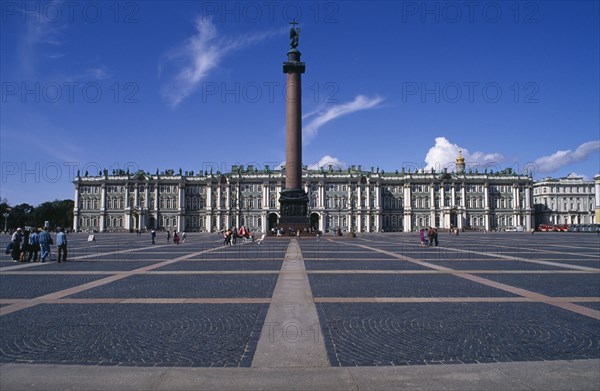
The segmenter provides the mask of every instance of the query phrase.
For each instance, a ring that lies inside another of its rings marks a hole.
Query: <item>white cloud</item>
[[[553,172],[559,169],[584,160],[591,154],[599,150],[600,150],[600,141],[597,140],[584,143],[578,146],[575,151],[569,150],[560,150],[550,155],[541,157],[535,160],[535,164],[539,172],[546,173]]]
[[[218,67],[225,55],[235,50],[257,42],[270,36],[275,33],[250,34],[240,37],[220,37],[215,26],[210,18],[198,16],[195,21],[196,33],[185,41],[181,46],[165,54],[164,61],[173,65],[177,70],[170,80],[163,86],[162,94],[172,107],[176,106],[189,96],[195,92],[201,82],[207,78],[210,72]],[[159,75],[163,72],[163,63],[158,65]]]
[[[456,158],[461,150],[467,166],[478,167],[493,167],[495,170],[500,168],[494,166],[505,159],[503,155],[499,153],[492,153],[476,152],[470,153],[468,149],[452,143],[444,137],[436,137],[434,146],[430,148],[424,160],[426,164],[425,170],[433,168],[437,171],[441,171],[445,168],[453,169],[455,164]]]
[[[582,178],[587,181],[592,179],[588,176],[583,174],[579,174],[574,172],[572,172],[567,175],[567,178]]]
[[[307,165],[308,169],[313,170],[317,170],[321,168],[328,169],[330,164],[336,170],[340,169],[345,169],[347,166],[345,162],[343,162],[336,158],[329,155],[325,155],[318,161]],[[285,168],[286,161],[282,161],[275,169],[281,169]]]
[[[78,74],[72,76],[66,77],[70,81],[84,81],[86,82],[90,80],[96,80],[100,81],[110,79],[111,76],[104,65],[101,65],[93,68],[89,68]]]
[[[342,169],[346,168],[346,163],[341,161],[338,159],[329,155],[325,155],[317,162],[308,165],[308,169],[314,170],[318,170],[322,167],[327,170],[330,164],[335,170]]]
[[[22,71],[30,77],[35,74],[39,66],[40,58],[48,58],[52,59],[65,55],[58,52],[53,52],[64,45],[63,30],[66,29],[66,25],[54,22],[44,12],[40,12],[34,8],[27,10],[25,6],[21,11],[24,15],[21,17],[29,22],[23,24],[25,27],[24,34],[20,37],[20,41],[18,47],[19,64]],[[57,4],[58,9],[62,6],[55,1],[51,1],[47,5]]]
[[[303,126],[303,142],[306,144],[312,140],[317,134],[321,126],[339,117],[358,111],[373,108],[379,105],[384,99],[378,96],[370,98],[363,95],[357,95],[353,101],[346,103],[331,106],[325,110],[317,111],[304,116],[305,119],[314,116],[306,126]]]

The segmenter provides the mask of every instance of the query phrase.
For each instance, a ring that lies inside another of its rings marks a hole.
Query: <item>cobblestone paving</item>
[[[496,260],[494,261],[449,261],[431,262],[437,265],[457,270],[570,270],[564,267],[517,261],[500,261]]]
[[[42,305],[0,317],[0,326],[2,333],[0,340],[0,362],[105,365],[201,367],[228,367],[249,366],[266,313],[267,305],[214,304],[208,305],[173,304],[169,305],[146,304],[140,305]]]
[[[576,304],[590,308],[600,311],[600,302],[581,302]]]
[[[417,274],[411,275],[388,275],[384,274],[372,275],[364,275],[308,274],[314,297],[514,297],[514,294],[479,284],[451,275],[421,275]]]
[[[8,275],[0,274],[0,298],[33,298],[37,297],[76,286],[105,277],[104,276],[82,275]]]
[[[262,270],[280,270],[283,261],[264,261],[256,260],[234,261],[226,261],[212,260],[210,261],[183,261],[170,264],[154,270],[159,271],[239,271]]]
[[[588,273],[576,274],[523,274],[519,275],[511,274],[478,274],[479,276],[513,286],[524,288],[535,292],[550,296],[563,297],[573,297],[577,296],[584,297],[600,297],[600,277],[597,273],[592,274]]]
[[[572,260],[560,260],[561,263],[575,265],[600,269],[600,261],[598,260],[593,260],[589,259],[591,260],[580,260],[576,261]]]
[[[309,260],[305,261],[306,269],[309,270],[426,270],[429,268],[412,263],[395,259],[397,260],[382,261],[376,260],[330,260],[320,261],[322,260],[313,261]]]
[[[65,263],[60,263],[52,262],[40,269],[30,269],[27,271],[108,271],[127,271],[151,265],[158,262],[142,261],[108,261],[86,260],[82,260],[80,261],[69,261]]]
[[[565,274],[570,269],[521,261],[533,259],[600,268],[600,242],[594,235],[526,235],[520,233],[487,234],[468,233],[458,236],[440,236],[440,247],[418,248],[418,234],[391,233],[363,235],[353,241],[346,237],[332,241],[325,235],[319,243],[315,239],[299,239],[314,297],[333,301],[316,303],[331,366],[432,364],[599,358],[600,324],[594,311],[600,311],[600,302],[579,302],[580,297],[600,299],[600,272]],[[152,246],[149,237],[130,234],[97,234],[97,243],[86,242],[87,235],[70,235],[70,261],[65,264],[13,264],[6,256],[0,261],[0,300],[19,301],[15,304],[0,304],[3,311],[14,311],[0,316],[0,362],[130,365],[132,366],[250,366],[269,304],[237,304],[247,298],[271,299],[279,274],[261,274],[262,271],[280,271],[289,241],[269,238],[260,246],[247,244],[221,248],[222,238],[214,234],[189,234],[188,243],[176,247],[162,237]],[[549,304],[543,302],[511,302],[518,295],[447,273],[429,273],[433,269],[398,257],[458,270],[489,270],[475,275],[548,296]],[[82,291],[64,299],[87,299],[77,304],[61,303],[61,299],[21,310],[21,301],[111,276],[132,273],[122,279]],[[140,304],[93,303],[94,299],[140,299]],[[169,260],[172,263],[150,270],[150,274],[134,270]],[[561,309],[551,304],[553,298],[574,297]],[[161,299],[194,300],[194,304],[162,304]],[[411,274],[368,274],[370,271],[409,271]],[[105,271],[104,275],[59,273]],[[198,271],[234,272],[233,274],[197,274]],[[206,304],[211,299],[230,301],[226,304]],[[434,302],[445,297],[465,302]],[[427,298],[427,303],[409,303],[416,298]],[[395,303],[375,303],[380,297]],[[356,297],[374,302],[352,302]],[[154,274],[154,272],[177,272],[176,274]]]
[[[336,304],[322,303],[317,305],[331,364],[335,366],[357,366],[480,363],[512,361],[560,360],[600,358],[599,321],[543,304],[521,303],[477,303],[443,304],[437,303],[415,304]]]
[[[69,297],[76,298],[208,298],[222,297],[229,298],[271,297],[278,275],[271,275],[140,275],[136,275],[105,285],[78,293]]]

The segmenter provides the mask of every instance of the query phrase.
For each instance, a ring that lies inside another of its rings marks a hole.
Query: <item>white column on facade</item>
[[[531,188],[529,184],[528,183],[525,187],[525,195],[524,199],[525,205],[524,204],[525,212],[525,229],[530,231],[533,227],[533,222],[532,220],[534,216],[533,216],[531,208]]]
[[[513,184],[513,195],[512,193],[513,199],[513,222],[515,226],[519,226],[523,225],[521,219],[521,215],[520,194],[519,187],[517,183]]]
[[[185,184],[181,183],[180,182],[178,189],[178,206],[179,204],[178,212],[178,232],[182,232],[186,230],[185,223]]]
[[[155,224],[154,228],[158,228],[160,220],[158,219],[160,218],[159,213],[160,206],[159,201],[159,181],[157,181],[155,185],[155,191],[154,189],[155,195],[155,203],[154,207],[155,213]]]
[[[206,201],[205,205],[206,211],[206,228],[208,232],[214,232],[215,226],[214,228],[212,224],[213,220],[212,218],[213,214],[213,204],[212,189],[212,185],[210,182],[206,184]]]
[[[404,212],[403,223],[404,231],[411,232],[413,228],[412,225],[412,201],[411,188],[410,184],[404,184],[403,188],[404,208]]]
[[[227,219],[226,227],[231,227],[231,219],[233,208],[236,206],[231,204],[231,183],[229,183],[226,188],[225,195],[226,198],[225,202],[225,206]]]
[[[440,227],[438,228],[449,228],[449,215],[446,210],[445,197],[445,184],[441,183],[440,184],[440,206],[439,211],[440,223]]]
[[[125,192],[124,207],[127,212],[125,213],[124,218],[124,226],[123,228],[127,230],[131,229],[131,209],[132,205],[129,204],[129,184],[127,181],[125,184]]]
[[[346,193],[347,200],[346,208],[347,218],[347,227],[349,232],[354,230],[352,215],[353,214],[352,197],[352,185],[351,181],[348,181],[347,186],[347,195]]]
[[[207,193],[206,202],[206,207],[207,211],[211,211],[213,208],[212,186],[209,183],[206,187],[206,195]]]
[[[263,193],[262,191],[263,199],[263,210],[268,211],[270,203],[270,187],[268,181],[267,183],[263,183]],[[267,226],[265,226],[263,221],[263,228],[266,233]]]
[[[466,192],[465,183],[461,183],[461,198],[462,208],[460,208],[462,212],[458,220],[458,228],[461,229],[464,227],[464,224],[467,217],[465,212],[467,208]]]
[[[485,227],[486,231],[489,231],[490,227],[490,216],[489,195],[489,184],[485,182],[484,187],[484,208],[485,214],[484,218],[485,222]]]
[[[215,209],[217,217],[217,230],[226,229],[224,228],[227,228],[222,226],[221,211],[221,207],[222,207],[221,203],[222,191],[220,181],[217,185],[217,197]]]
[[[75,186],[74,205],[74,211],[73,216],[74,214],[73,223],[73,229],[76,233],[79,229],[79,201],[80,203],[79,185],[77,182]]]
[[[362,209],[361,205],[362,199],[362,188],[359,180],[357,184],[357,193],[356,191],[357,196],[355,204],[356,218],[357,231],[359,232],[363,232],[362,229]]]
[[[451,187],[451,202],[449,206],[454,207],[456,206],[456,189],[454,184],[452,184]]]
[[[435,215],[436,211],[435,198],[435,184],[433,181],[430,185],[430,223],[429,225],[433,227],[435,224]]]
[[[101,195],[100,203],[99,224],[99,232],[104,232],[106,229],[106,186],[107,185],[103,184],[100,187],[100,197]]]
[[[325,207],[325,192],[324,183],[321,181],[320,180],[318,187],[319,191],[318,198],[318,207],[323,208]]]
[[[141,221],[141,216],[137,214],[133,214],[132,217],[132,224],[131,228],[136,229],[140,229],[142,225],[138,223]],[[139,188],[137,183],[135,184],[134,193],[134,201],[133,205],[130,205],[133,207],[139,207]],[[135,209],[137,212],[137,208]]]

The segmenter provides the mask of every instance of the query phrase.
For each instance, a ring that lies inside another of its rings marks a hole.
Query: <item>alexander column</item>
[[[290,30],[290,49],[287,54],[289,60],[283,63],[283,72],[287,74],[286,93],[286,187],[280,194],[280,216],[279,225],[292,226],[297,229],[309,227],[309,220],[307,216],[308,202],[308,197],[302,186],[302,113],[301,90],[301,75],[305,70],[305,63],[300,61],[301,52],[297,49],[300,29],[296,28],[297,21],[293,21]]]

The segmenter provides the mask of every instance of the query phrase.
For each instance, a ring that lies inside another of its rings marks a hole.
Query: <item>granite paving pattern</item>
[[[443,304],[437,303],[363,304],[317,303],[331,366],[369,366],[477,363],[515,361],[591,359],[600,358],[599,321],[543,304],[533,303],[459,303]]]
[[[266,304],[214,304],[198,305],[178,304],[164,305],[154,304],[98,305],[80,305],[58,304],[54,305],[41,305],[0,317],[0,326],[2,333],[0,340],[0,363],[47,363],[93,365],[207,367],[249,367],[266,312]]]

